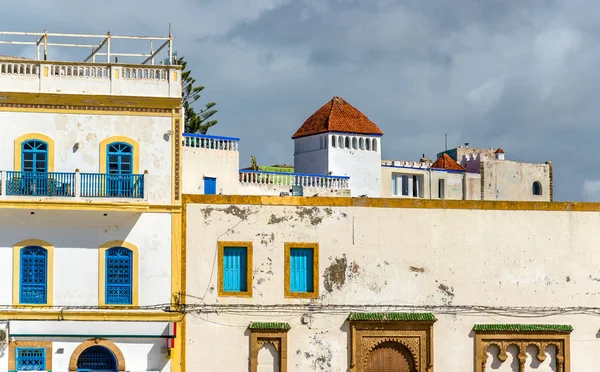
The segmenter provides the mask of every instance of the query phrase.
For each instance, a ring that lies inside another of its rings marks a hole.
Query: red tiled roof
[[[466,171],[466,169],[459,164],[453,159],[448,155],[444,152],[431,166],[431,168],[451,170],[462,171]]]
[[[378,126],[357,109],[348,103],[342,97],[332,97],[334,98],[324,105],[308,118],[291,138],[296,138],[328,132],[339,132],[363,134],[374,135],[384,135]]]
[[[498,148],[495,152],[496,154],[501,153],[505,153],[505,152],[502,148]]]

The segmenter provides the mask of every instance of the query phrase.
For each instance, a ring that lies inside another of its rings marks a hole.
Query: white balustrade
[[[269,184],[274,185],[297,186],[321,188],[334,189],[349,189],[349,177],[323,176],[306,174],[288,173],[265,172],[257,171],[240,171],[240,182],[243,184]]]
[[[210,149],[214,150],[231,151],[238,151],[238,143],[239,139],[235,138],[221,137],[204,136],[184,134],[183,136],[182,145],[185,147]]]
[[[70,65],[64,65],[50,65],[50,76],[57,77],[89,78],[90,79],[106,79],[110,78],[110,69],[106,66],[92,66]]]
[[[168,71],[163,68],[147,68],[127,67],[123,67],[123,78],[131,80],[168,80]]]
[[[35,76],[39,75],[39,66],[36,64],[27,63],[5,62],[0,62],[0,75],[17,75],[26,76],[31,75]]]

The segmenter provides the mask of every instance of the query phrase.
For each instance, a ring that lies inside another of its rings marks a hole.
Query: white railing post
[[[6,197],[6,184],[7,180],[6,175],[6,171],[2,170],[1,172],[0,170],[0,185],[1,183],[0,195],[3,199],[4,198]]]
[[[81,194],[81,176],[78,168],[77,170],[76,168],[75,173],[74,179],[74,183],[73,187],[75,188],[74,191],[74,196],[75,198],[79,198]]]

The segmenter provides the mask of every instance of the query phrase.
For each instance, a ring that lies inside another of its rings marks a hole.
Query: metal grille
[[[116,247],[106,250],[106,304],[132,304],[132,251],[123,247]]]
[[[105,370],[112,371],[116,370],[116,360],[114,356],[111,351],[106,348],[102,346],[92,346],[83,351],[79,357],[77,364],[77,369],[101,370]]]
[[[16,371],[45,371],[45,348],[16,348]]]
[[[20,278],[21,283],[20,294],[20,302],[28,304],[46,304],[47,272],[47,250],[41,247],[29,246],[20,250],[21,269]]]

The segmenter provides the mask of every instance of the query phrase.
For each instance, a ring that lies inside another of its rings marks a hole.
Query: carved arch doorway
[[[395,342],[384,342],[376,347],[368,356],[366,366],[366,372],[415,372],[415,362],[413,357],[408,349],[399,343]]]

